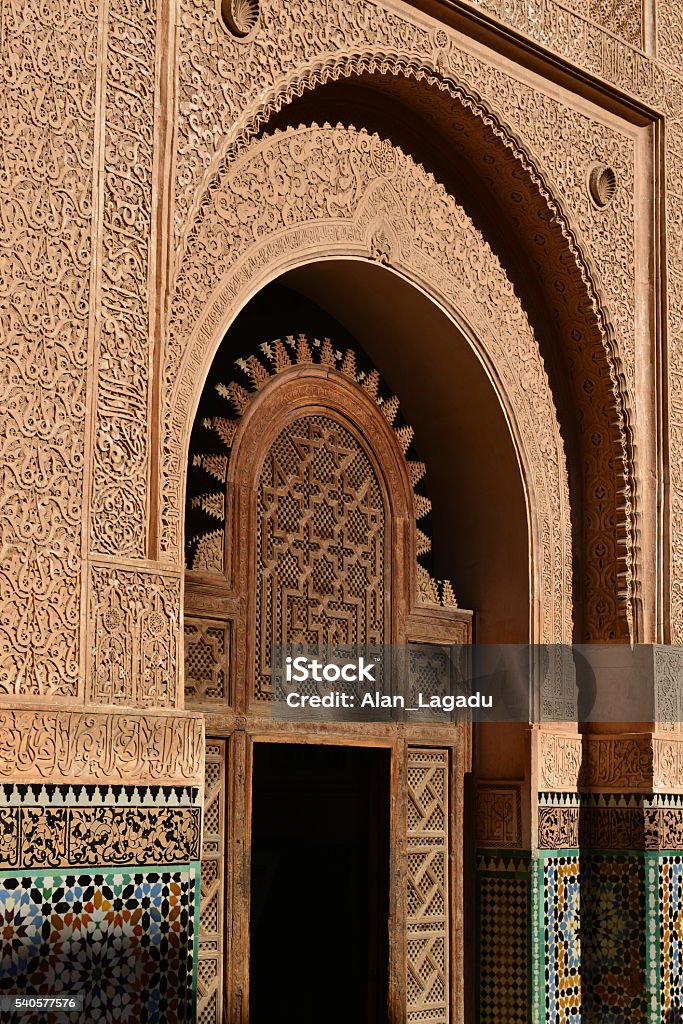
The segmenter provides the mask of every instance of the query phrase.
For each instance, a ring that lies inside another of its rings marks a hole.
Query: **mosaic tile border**
[[[486,848],[476,850],[476,866],[477,872],[501,872],[513,875],[520,874],[529,874],[532,869],[532,859],[530,851],[512,851],[508,849],[493,850]]]
[[[488,863],[492,869],[478,869],[476,879],[476,1024],[499,1024],[503,1020],[508,1024],[526,1024],[530,1019],[533,986],[531,932],[532,903],[530,860],[503,855],[491,858],[484,856],[478,858],[478,863]],[[521,870],[505,869],[518,864]]]
[[[613,807],[628,808],[672,809],[677,808],[683,810],[683,794],[651,793],[647,794],[639,793],[562,792],[538,792],[538,806],[569,807],[592,807],[609,808]]]
[[[125,785],[90,784],[0,783],[0,796],[5,806],[164,806],[201,806],[201,789],[197,786]]]
[[[659,859],[656,883],[657,895],[657,907],[659,916],[660,950],[658,985],[663,1021],[675,1020],[679,1017],[683,1018],[683,856],[666,856]]]
[[[84,1014],[49,1014],[49,1024],[121,1024],[125,1021],[149,1024],[194,1024],[196,1005],[200,865],[196,861],[179,869],[168,865],[115,870],[97,869],[87,872],[35,871],[26,877],[0,872],[0,918],[3,922],[3,940],[0,946],[0,992],[23,994],[83,992],[86,1001]]]
[[[538,823],[538,847],[543,849],[620,850],[644,851],[683,849],[683,800],[680,795],[656,794],[616,794],[544,793],[539,796]]]

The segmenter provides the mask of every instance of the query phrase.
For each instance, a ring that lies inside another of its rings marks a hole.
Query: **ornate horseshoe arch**
[[[165,366],[160,535],[161,557],[177,562],[181,547],[185,460],[192,416],[198,400],[197,382],[204,379],[221,337],[238,311],[262,283],[295,265],[331,255],[379,260],[433,298],[458,323],[465,324],[500,396],[517,448],[527,496],[532,557],[532,639],[538,642],[569,642],[572,630],[571,534],[566,463],[552,396],[533,332],[512,286],[488,244],[453,198],[407,155],[380,137],[352,129],[312,126],[277,134],[255,142],[207,196],[203,217],[177,283]]]
[[[586,576],[581,582],[585,639],[600,641],[637,638],[642,627],[636,586],[641,542],[631,389],[634,385],[634,340],[630,326],[633,317],[608,293],[594,264],[594,216],[575,207],[570,216],[553,176],[537,157],[520,121],[502,114],[489,89],[509,99],[514,110],[514,89],[506,75],[499,75],[494,86],[485,64],[462,50],[446,29],[432,30],[372,4],[358,6],[335,27],[338,42],[334,48],[288,16],[281,29],[294,45],[278,55],[269,81],[261,83],[260,96],[234,95],[233,102],[240,115],[226,123],[217,114],[214,138],[222,139],[214,150],[189,119],[180,118],[184,129],[197,146],[184,145],[182,186],[177,195],[178,238],[190,247],[202,221],[206,196],[234,165],[261,127],[298,99],[343,80],[374,79],[378,89],[388,95],[409,85],[421,94],[414,112],[457,158],[464,143],[476,175],[482,175],[509,214],[511,226],[540,276],[547,270],[543,287],[556,321],[579,420],[584,502],[580,531],[585,549]],[[234,66],[239,81],[249,81],[267,41],[257,36],[248,51],[221,50],[220,32],[215,42],[225,67]],[[460,122],[469,121],[469,130],[450,124],[454,110]],[[193,37],[198,27],[188,21],[186,28]],[[367,47],[369,23],[375,46]],[[628,292],[628,283],[620,278],[619,291]],[[212,73],[222,75],[220,64]],[[195,98],[201,106],[201,89]]]

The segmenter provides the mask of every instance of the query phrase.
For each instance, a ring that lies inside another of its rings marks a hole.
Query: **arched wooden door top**
[[[235,529],[227,531],[236,588],[245,600],[248,645],[247,690],[256,705],[268,698],[269,651],[271,643],[401,643],[414,579],[415,549],[413,495],[403,457],[390,425],[363,390],[331,367],[299,366],[277,375],[258,395],[239,429],[227,482],[227,507]]]
[[[269,696],[266,650],[274,643],[407,643],[410,639],[449,642],[469,638],[469,613],[457,610],[450,583],[438,587],[418,558],[429,550],[430,541],[416,523],[431,508],[428,499],[414,489],[424,473],[424,465],[405,456],[414,435],[409,425],[395,426],[399,401],[387,395],[376,370],[359,374],[351,357],[335,351],[329,341],[318,347],[316,363],[306,340],[299,337],[296,362],[290,358],[293,346],[276,341],[269,347],[274,371],[270,374],[255,356],[239,363],[251,379],[252,391],[235,382],[217,389],[237,412],[239,418],[210,417],[202,422],[224,442],[222,490],[193,497],[190,504],[222,513],[223,530],[211,529],[195,544],[190,580],[219,583],[235,602],[234,631],[236,659],[233,691],[237,710],[262,709]],[[193,465],[215,476],[218,456],[194,454]],[[331,481],[311,480],[322,464],[333,465]],[[214,553],[204,557],[205,540]]]

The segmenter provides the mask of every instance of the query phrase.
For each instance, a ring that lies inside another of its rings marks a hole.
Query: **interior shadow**
[[[250,983],[250,1024],[265,1024],[275,1020],[296,1020],[298,1024],[349,1024],[387,1024],[387,1005],[389,886],[389,751],[372,748],[264,743],[255,745],[253,773]]]

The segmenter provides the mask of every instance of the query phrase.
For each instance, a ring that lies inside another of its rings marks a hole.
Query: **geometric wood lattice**
[[[429,1022],[433,1024],[449,1024],[449,889],[448,796],[449,756],[447,750],[420,748],[409,748],[408,752],[407,889],[407,963],[408,1022]]]
[[[277,435],[265,459],[257,487],[257,574],[255,627],[256,699],[268,699],[271,691],[271,644],[304,644],[353,643],[382,644],[385,639],[386,607],[386,513],[381,488],[369,459],[358,440],[336,420],[328,416],[308,415],[293,421]]]
[[[230,659],[230,625],[223,622],[185,617],[184,629],[185,703],[227,703],[227,672]]]
[[[236,361],[236,379],[205,389],[200,406],[192,439],[188,469],[188,487],[186,505],[186,564],[189,569],[221,575],[225,572],[226,488],[231,450],[238,432],[239,422],[256,393],[278,374],[296,365],[305,369],[316,365],[326,367],[352,381],[376,405],[391,428],[404,457],[414,496],[414,515],[416,523],[429,515],[431,506],[427,497],[420,492],[420,483],[425,472],[425,465],[408,457],[414,435],[412,428],[401,421],[398,399],[389,393],[377,370],[358,366],[366,357],[352,348],[338,350],[327,337],[322,341],[300,334],[260,345],[260,352]],[[419,603],[458,607],[450,582],[434,580],[421,560],[429,555],[432,543],[428,534],[415,527],[417,589]],[[268,699],[267,683],[261,697]]]
[[[222,1024],[223,1014],[224,912],[225,894],[225,826],[226,768],[226,741],[211,739],[206,746],[204,823],[202,847],[197,990],[197,1024]]]

